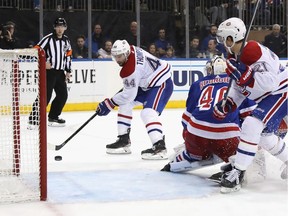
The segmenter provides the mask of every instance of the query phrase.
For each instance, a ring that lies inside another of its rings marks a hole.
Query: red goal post
[[[31,49],[0,50],[0,203],[11,202],[17,202],[35,200],[46,200],[47,196],[47,145],[46,122],[46,80],[45,51],[33,48]],[[34,130],[27,130],[28,118],[32,108],[32,105],[37,97],[39,97],[39,102],[37,108],[38,122]]]

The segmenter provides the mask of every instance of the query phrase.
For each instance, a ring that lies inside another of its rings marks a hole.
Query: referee
[[[45,51],[46,55],[46,68],[47,90],[47,105],[48,105],[52,96],[53,89],[56,96],[52,102],[51,105],[50,111],[48,115],[48,125],[54,127],[58,127],[65,126],[65,120],[60,118],[59,117],[66,102],[68,97],[67,85],[66,81],[70,79],[71,75],[71,63],[72,51],[70,41],[68,37],[63,33],[67,28],[67,24],[64,18],[57,18],[54,23],[54,32],[47,35],[34,47],[41,48]],[[32,113],[31,111],[29,118],[29,124],[28,129],[33,129],[33,126],[39,124],[39,117],[36,110],[36,105],[38,105],[38,97],[33,104]]]

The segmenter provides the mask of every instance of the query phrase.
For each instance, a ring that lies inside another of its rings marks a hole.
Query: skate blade
[[[164,160],[168,159],[168,157],[166,153],[159,153],[157,154],[143,154],[141,155],[142,159],[147,160]]]
[[[48,122],[48,126],[53,127],[65,127],[65,122],[64,124],[60,124],[55,122]]]
[[[214,179],[209,177],[205,179],[209,180],[207,181],[213,182],[220,185],[221,181],[221,179]]]
[[[220,184],[221,182],[222,177],[223,173],[224,172],[220,172],[216,173],[212,175],[211,176],[206,178],[208,180],[215,183]]]
[[[131,149],[128,147],[124,147],[122,148],[113,149],[109,148],[106,148],[106,153],[109,154],[131,154]]]
[[[232,188],[222,187],[221,186],[220,192],[224,194],[236,192],[240,190],[241,189],[241,185],[236,185],[236,186]]]

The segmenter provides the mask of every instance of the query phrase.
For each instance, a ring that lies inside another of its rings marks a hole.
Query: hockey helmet
[[[113,45],[111,51],[111,53],[113,57],[118,56],[122,54],[124,54],[125,58],[129,58],[128,57],[130,54],[130,47],[129,43],[125,40],[116,40]]]
[[[236,17],[232,17],[222,22],[219,26],[217,32],[217,37],[216,37],[218,42],[224,44],[226,48],[227,47],[226,42],[227,37],[232,37],[233,41],[233,45],[230,47],[227,48],[231,48],[235,43],[244,39],[246,32],[246,27],[244,23],[241,19]]]
[[[225,61],[221,56],[215,55],[214,57],[206,62],[205,70],[208,76],[209,75],[217,75],[225,73],[226,65]]]
[[[54,26],[53,24],[54,28],[58,26],[63,26],[67,28],[67,23],[65,19],[60,17],[58,18],[54,21]]]

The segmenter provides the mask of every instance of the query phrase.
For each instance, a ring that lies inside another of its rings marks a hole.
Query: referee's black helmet
[[[57,18],[54,22],[54,28],[57,26],[62,26],[67,27],[67,23],[65,19],[60,17],[61,18]]]

